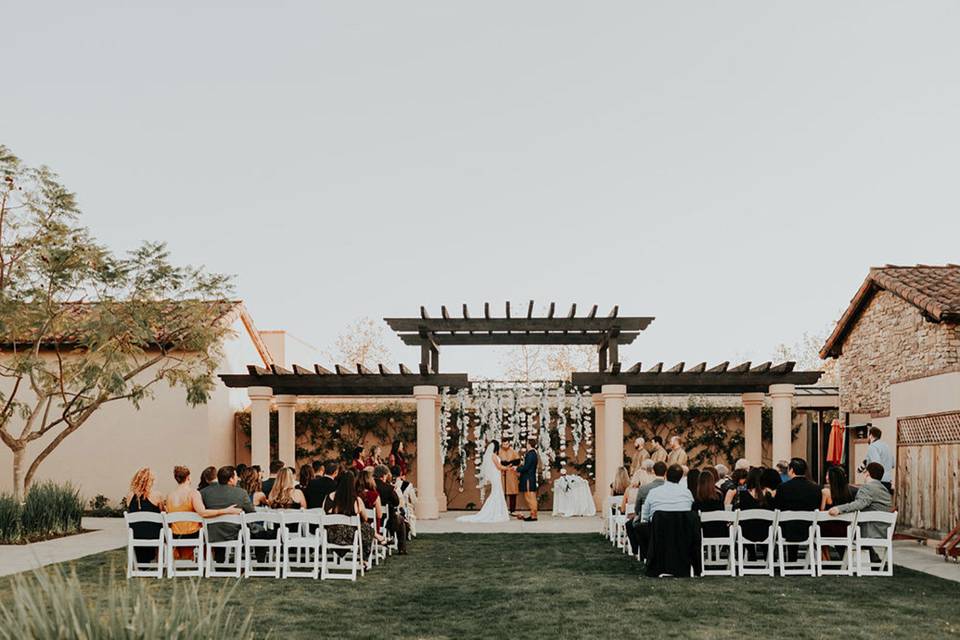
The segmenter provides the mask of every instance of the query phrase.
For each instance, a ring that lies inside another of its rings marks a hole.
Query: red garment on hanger
[[[845,427],[841,424],[833,424],[829,438],[828,449],[826,459],[828,463],[835,465],[841,465],[844,457],[845,431]]]

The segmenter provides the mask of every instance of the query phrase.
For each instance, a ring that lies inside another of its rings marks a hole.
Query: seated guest
[[[266,496],[262,490],[262,483],[259,470],[248,467],[240,479],[239,486],[247,492],[254,507],[266,506],[267,502]]]
[[[748,471],[751,467],[750,461],[744,458],[739,458],[735,463],[734,470],[743,469]]]
[[[396,536],[399,555],[406,555],[407,529],[406,521],[400,512],[401,501],[399,495],[392,483],[392,477],[387,466],[381,464],[374,468],[374,477],[376,486],[382,505],[386,506],[386,529]]]
[[[131,481],[129,491],[125,498],[128,513],[146,512],[159,514],[163,510],[164,504],[163,496],[154,489],[155,477],[151,469],[146,467],[138,470],[134,475]],[[133,524],[129,527],[133,530],[133,537],[154,540],[158,540],[163,524],[143,522]],[[134,547],[134,552],[138,563],[149,563],[157,560],[157,548],[145,547]]]
[[[835,516],[844,513],[867,511],[877,511],[890,512],[892,507],[891,495],[882,481],[885,471],[883,464],[875,462],[871,462],[865,467],[870,479],[859,488],[855,498],[850,502],[831,507],[828,514]],[[860,527],[862,536],[869,538],[884,538],[887,534],[887,525],[883,523],[862,523]]]
[[[193,512],[204,518],[209,518],[224,515],[239,515],[243,511],[235,507],[229,507],[221,509],[206,509],[200,491],[191,487],[190,482],[190,470],[184,466],[175,466],[173,472],[174,477],[178,487],[166,497],[166,513]],[[174,538],[197,538],[203,523],[195,522],[175,522],[170,525]],[[177,547],[173,549],[175,559],[185,559],[192,560],[194,555],[194,548]]]
[[[791,459],[788,464],[787,473],[789,480],[779,485],[774,491],[773,506],[781,511],[814,511],[819,508],[821,499],[820,487],[806,478],[807,470],[807,464],[805,460],[797,457]],[[806,539],[809,534],[810,524],[800,521],[792,522],[788,521],[780,524],[780,528],[786,541],[798,541]],[[787,561],[796,561],[798,550],[797,546],[787,546]],[[762,484],[765,478],[761,477]]]
[[[337,479],[339,475],[339,465],[333,461],[326,461],[320,468],[320,474],[315,476],[309,483],[304,491],[305,496],[308,508],[319,508],[323,507],[326,499],[334,493],[337,485]]]
[[[358,446],[354,450],[352,456],[352,469],[357,473],[362,472],[366,466],[366,465],[363,459],[363,448]]]
[[[680,464],[672,464],[666,470],[665,482],[650,490],[643,503],[640,515],[641,523],[649,523],[657,512],[690,512],[694,501],[692,495],[684,483],[682,485],[683,471]],[[638,532],[640,555],[645,557],[650,538],[650,527],[641,527]]]
[[[391,468],[398,467],[404,476],[407,472],[408,464],[406,459],[405,446],[402,440],[397,440],[393,442],[388,461]],[[393,475],[399,477],[398,473]]]
[[[237,506],[246,513],[254,513],[255,510],[247,492],[238,486],[238,479],[234,466],[221,466],[217,471],[217,482],[206,487],[200,491],[203,502],[208,509],[220,509]],[[239,525],[224,523],[217,523],[207,525],[207,534],[210,542],[224,542],[237,539],[240,527]],[[214,548],[214,557],[218,562],[222,561],[224,554],[224,548]]]
[[[306,489],[310,482],[314,477],[314,472],[312,464],[305,464],[301,466],[299,474],[299,481],[297,488],[302,491]]]
[[[631,545],[631,549],[638,550],[640,538],[640,530],[648,525],[641,523],[640,515],[646,498],[651,491],[665,482],[665,478],[667,466],[663,461],[654,463],[652,468],[654,479],[648,483],[640,487],[637,493],[635,504],[635,516],[627,520],[625,526],[626,530],[626,534]]]
[[[759,481],[761,488],[771,503],[778,490],[782,485],[781,475],[776,469],[768,468],[762,468]]]
[[[724,493],[724,502],[726,506],[731,506],[732,509],[744,508],[739,505],[740,494],[747,490],[747,484],[750,471],[743,469],[737,469],[731,474],[729,486]],[[760,472],[758,468],[756,475],[758,481]]]
[[[289,468],[283,468],[278,472],[274,483],[270,492],[267,497],[267,503],[270,508],[277,509],[305,509],[307,505],[303,492],[295,486],[293,471]]]
[[[368,457],[364,460],[365,467],[375,467],[380,464],[382,464],[381,447],[380,445],[373,445],[370,450]]]
[[[718,463],[715,467],[718,477],[716,485],[722,496],[726,496],[729,490],[736,488],[736,486],[731,477],[730,472],[726,465]]]
[[[789,462],[782,460],[777,462],[775,466],[776,470],[780,476],[782,482],[788,482],[791,478],[789,474]]]
[[[361,521],[361,542],[363,563],[368,567],[371,550],[374,538],[384,540],[376,532],[365,516],[363,504],[356,492],[356,481],[353,471],[344,471],[342,480],[338,483],[336,491],[325,507],[326,513],[350,516],[359,516]],[[330,525],[326,527],[327,537],[330,542],[337,545],[352,545],[356,531],[355,527],[344,525]]]
[[[391,471],[395,478],[395,486],[402,500],[405,514],[414,514],[417,501],[416,491],[414,485],[408,481],[404,470],[398,466]]]
[[[236,469],[238,477],[242,479],[244,474],[249,467],[243,463],[239,463],[236,465]]]
[[[217,473],[216,475],[217,469],[213,466],[209,466],[201,472],[200,480],[198,486],[198,491],[203,489],[211,484],[216,483]]]
[[[627,513],[628,505],[635,505],[636,499],[640,486],[639,481],[632,478],[630,479],[628,487],[622,498],[620,505],[620,513]]]
[[[667,467],[665,482],[651,490],[644,501],[641,511],[641,522],[649,522],[657,511],[691,511],[694,500],[692,495],[687,487],[680,484],[683,479],[682,465],[674,464]]]
[[[713,474],[705,469],[700,475],[693,505],[693,510],[699,512],[724,511],[724,504],[720,497]],[[722,537],[728,534],[728,524],[721,522],[705,523],[702,529],[705,537]]]
[[[636,484],[638,487],[642,487],[652,481],[655,477],[653,471],[654,461],[649,458],[645,458],[640,464],[638,469],[631,478],[631,482]]]
[[[616,497],[623,496],[626,492],[630,483],[630,479],[629,472],[626,467],[621,466],[617,470],[611,486],[611,496]]]
[[[379,494],[374,476],[374,469],[367,467],[357,477],[357,493],[363,504],[366,509],[375,511],[375,521],[378,527],[383,520],[383,511],[381,499]]]
[[[262,487],[263,492],[268,496],[270,495],[277,475],[286,466],[282,460],[275,460],[270,463],[269,471],[270,469],[270,475],[268,479],[263,480]]]
[[[692,495],[696,495],[697,489],[698,489],[699,477],[701,474],[701,469],[690,469],[685,472],[686,486]]]

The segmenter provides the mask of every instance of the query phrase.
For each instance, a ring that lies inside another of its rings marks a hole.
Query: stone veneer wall
[[[840,363],[840,406],[842,411],[887,415],[890,409],[889,388],[891,381],[916,376],[928,375],[960,364],[960,325],[930,322],[925,319],[918,308],[889,292],[881,290],[877,292],[854,326],[844,342]]]

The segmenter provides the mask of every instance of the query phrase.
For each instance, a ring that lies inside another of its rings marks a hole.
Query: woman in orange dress
[[[166,499],[166,513],[187,512],[194,512],[202,517],[207,518],[223,515],[238,515],[243,511],[234,505],[223,509],[207,509],[204,504],[199,490],[192,488],[190,484],[190,470],[184,466],[175,466],[173,473],[178,486]],[[181,538],[189,538],[198,537],[201,523],[191,522],[178,522],[170,525],[174,537]],[[179,547],[174,549],[174,559],[193,560],[193,549]]]

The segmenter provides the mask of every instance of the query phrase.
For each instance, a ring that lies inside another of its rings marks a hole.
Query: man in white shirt
[[[871,463],[878,463],[883,467],[884,472],[880,482],[886,487],[888,491],[892,493],[892,475],[895,464],[895,458],[888,444],[881,441],[882,431],[876,427],[871,427],[868,432],[868,440],[869,444],[866,456],[860,471],[862,471]]]
[[[679,484],[683,478],[683,471],[681,465],[673,464],[666,471],[666,482],[650,491],[642,505],[641,522],[649,522],[657,511],[691,511],[694,499],[687,486]]]

